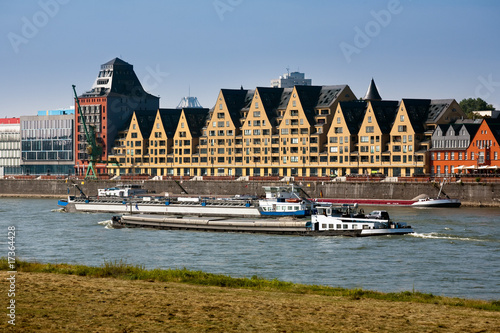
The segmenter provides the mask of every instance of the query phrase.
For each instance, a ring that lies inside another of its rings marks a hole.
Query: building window
[[[366,129],[366,133],[374,133],[374,126],[367,126]]]
[[[406,132],[407,130],[407,126],[405,125],[399,125],[398,128],[398,132]]]
[[[404,115],[400,115],[400,121],[403,122],[404,122]]]
[[[254,111],[253,114],[254,117],[260,117],[260,111]],[[258,107],[257,104],[258,104],[256,101],[256,107]]]
[[[223,110],[223,105],[221,104],[219,104],[219,110]]]

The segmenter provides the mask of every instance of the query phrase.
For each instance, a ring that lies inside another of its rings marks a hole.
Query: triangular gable
[[[208,116],[209,109],[205,108],[182,108],[182,114],[185,118],[186,124],[192,137],[198,138],[203,135],[203,129],[206,123],[206,120]]]
[[[335,129],[337,127],[346,127],[350,135],[357,135],[364,118],[367,103],[363,101],[353,101],[351,102],[339,102],[337,109],[334,116],[332,120],[332,124],[329,131],[328,135],[334,135]],[[340,117],[340,124],[339,124],[336,117]]]
[[[177,128],[177,125],[179,121],[180,115],[182,110],[180,109],[161,109],[157,110],[159,111],[163,127],[167,138],[173,138],[174,135]]]
[[[382,134],[389,134],[392,128],[393,123],[394,123],[398,108],[398,101],[370,101],[368,105],[372,110],[378,125]]]

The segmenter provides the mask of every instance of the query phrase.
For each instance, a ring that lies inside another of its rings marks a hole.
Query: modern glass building
[[[23,116],[20,118],[21,128],[21,143],[22,159],[21,166],[23,174],[41,175],[50,174],[48,175],[74,174],[74,150],[73,145],[74,115],[68,114],[62,115],[34,116]]]

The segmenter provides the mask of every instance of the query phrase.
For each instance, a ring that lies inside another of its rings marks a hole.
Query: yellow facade
[[[167,134],[164,127],[161,117],[160,110],[158,110],[153,124],[151,133],[149,137],[148,158],[148,173],[154,176],[167,174],[167,157],[170,152],[169,149],[172,150],[172,138],[168,138]]]
[[[358,145],[357,149],[359,156],[357,160],[358,164],[358,174],[365,174],[384,173],[381,169],[382,153],[388,141],[389,133],[383,133],[383,132],[375,114],[372,102],[368,102],[368,103],[364,118],[358,133]]]
[[[409,176],[428,172],[429,135],[436,123],[448,122],[462,116],[463,112],[455,101],[406,100],[398,101],[358,101],[348,86],[296,86],[292,88],[258,88],[254,90],[220,90],[214,109],[184,110],[158,110],[151,121],[145,115],[139,116],[134,113],[129,126],[118,141],[113,158],[120,162],[120,166],[109,166],[112,174],[133,174],[146,173],[153,176],[216,176],[235,177],[248,176],[253,178],[274,176],[313,177],[336,175],[363,174],[368,175],[382,173],[388,176]],[[170,117],[169,124],[165,123],[166,115]]]

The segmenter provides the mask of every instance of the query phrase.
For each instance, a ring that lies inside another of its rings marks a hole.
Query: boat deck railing
[[[166,198],[159,199],[145,200],[141,198],[130,198],[110,197],[100,198],[94,197],[96,198],[75,198],[74,202],[81,203],[91,203],[114,204],[136,204],[156,206],[157,205],[165,205],[169,204],[171,205],[194,206],[202,206],[206,205],[222,207],[253,207],[257,206],[255,201],[229,200],[206,199],[202,199],[198,201],[180,201],[175,198],[170,199]]]

